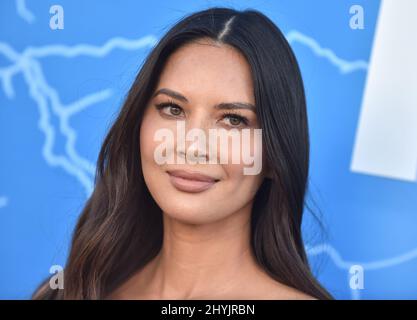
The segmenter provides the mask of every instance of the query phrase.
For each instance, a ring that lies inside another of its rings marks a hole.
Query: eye
[[[169,116],[173,116],[176,117],[180,116],[183,112],[182,108],[180,106],[173,102],[164,102],[155,105],[157,109],[158,110],[165,115]]]
[[[238,114],[232,113],[226,113],[225,115],[224,113],[222,120],[227,119],[226,124],[231,127],[235,127],[235,128],[247,126],[249,122],[247,118]]]

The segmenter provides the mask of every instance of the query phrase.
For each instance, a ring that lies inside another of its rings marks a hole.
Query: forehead
[[[186,96],[190,101],[194,98],[199,99],[215,99],[244,101],[254,103],[252,77],[250,67],[245,58],[238,50],[228,45],[222,44],[215,44],[209,41],[200,40],[181,47],[170,56],[160,76],[158,87],[166,87],[180,92]]]

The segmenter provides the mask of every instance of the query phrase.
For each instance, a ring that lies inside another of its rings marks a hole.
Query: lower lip
[[[196,193],[204,191],[212,187],[216,182],[212,181],[204,181],[192,180],[179,177],[168,174],[170,178],[170,180],[173,186],[177,189],[181,191],[193,193]]]

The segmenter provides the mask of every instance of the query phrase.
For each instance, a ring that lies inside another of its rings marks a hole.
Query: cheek
[[[154,139],[156,132],[165,126],[151,111],[147,114],[145,113],[140,130],[140,154],[142,171],[146,186],[154,199],[160,207],[166,209],[164,196],[168,190],[166,184],[162,183],[166,178],[160,167],[156,162],[154,156],[154,151],[160,143]]]
[[[242,202],[248,202],[253,199],[263,180],[263,175],[259,174],[255,175],[245,175],[243,170],[246,166],[243,164],[229,164],[223,166],[228,178],[225,182],[225,187],[228,197],[232,197],[242,204]]]
[[[164,123],[162,123],[160,118],[155,115],[152,111],[145,113],[144,117],[142,121],[140,132],[140,152],[142,164],[148,166],[153,164],[156,165],[154,158],[154,152],[160,142],[156,141],[155,137],[155,133],[160,129],[164,127]]]
[[[264,173],[263,169],[264,165],[263,156],[263,152],[262,129],[243,129],[247,131],[241,132],[239,136],[234,136],[230,135],[228,138],[228,143],[222,146],[218,145],[220,152],[220,157],[227,157],[228,163],[226,168],[235,179],[235,180],[250,181],[254,182],[260,179],[256,176],[262,176]]]

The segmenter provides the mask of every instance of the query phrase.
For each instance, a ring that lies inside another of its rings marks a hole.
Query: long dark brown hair
[[[321,286],[311,273],[302,240],[301,227],[309,169],[309,138],[304,87],[296,59],[287,41],[279,29],[268,17],[256,10],[237,11],[233,9],[217,7],[194,13],[180,20],[168,31],[148,55],[138,74],[114,123],[106,136],[98,157],[94,189],[83,210],[74,231],[69,255],[64,271],[64,290],[50,289],[48,278],[43,281],[31,297],[37,299],[103,299],[157,255],[161,248],[163,235],[162,212],[147,189],[142,172],[139,145],[139,134],[143,114],[166,61],[171,54],[182,45],[205,38],[232,46],[244,55],[251,68],[258,119],[263,131],[263,146],[266,164],[273,176],[264,180],[254,199],[251,223],[251,245],[257,262],[274,279],[319,299],[331,299],[331,295]]]

